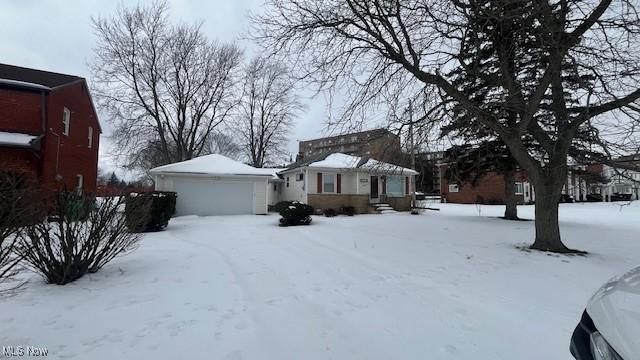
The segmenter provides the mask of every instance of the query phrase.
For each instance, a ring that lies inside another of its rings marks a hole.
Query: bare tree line
[[[246,160],[253,165],[262,166],[272,161],[283,149],[292,119],[300,108],[298,96],[293,90],[294,82],[282,65],[256,58],[244,65],[243,50],[233,43],[221,43],[207,38],[201,31],[201,24],[172,24],[169,20],[169,9],[165,1],[159,1],[147,6],[121,7],[113,18],[92,18],[98,40],[91,69],[94,77],[94,91],[99,107],[107,113],[114,129],[112,136],[118,157],[130,168],[147,169],[164,164],[186,160],[214,152]],[[260,94],[246,90],[253,86],[256,90],[261,81]],[[257,104],[251,112],[246,109]]]

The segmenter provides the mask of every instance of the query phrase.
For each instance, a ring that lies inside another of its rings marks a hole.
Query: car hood
[[[593,295],[587,306],[587,311],[598,330],[623,359],[627,360],[640,358],[640,266],[610,280]]]

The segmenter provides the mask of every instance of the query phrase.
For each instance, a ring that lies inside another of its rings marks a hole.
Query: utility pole
[[[410,153],[411,169],[416,170],[415,146],[414,141],[414,133],[413,126],[414,128],[413,119],[413,113],[412,100],[409,100],[409,131]],[[411,192],[411,208],[415,208],[417,204],[416,203],[416,197],[415,176],[412,176],[411,179],[410,184],[413,188]]]

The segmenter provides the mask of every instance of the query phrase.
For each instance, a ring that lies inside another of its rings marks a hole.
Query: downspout
[[[304,169],[304,193],[303,191],[304,197],[304,203],[308,204],[308,169]]]
[[[44,147],[46,147],[46,103],[47,105],[46,98],[46,92],[42,90],[40,94],[41,118],[41,130],[43,138],[40,141],[45,143]],[[42,181],[42,177],[44,174],[44,161],[42,156],[44,152],[43,147],[41,143],[40,148],[37,155],[39,164],[38,168],[38,172],[39,172],[38,176]]]
[[[56,163],[55,170],[56,174],[55,177],[56,181],[60,181],[62,178],[59,173],[59,161],[60,141],[60,135],[54,132],[52,128],[50,128],[49,131],[51,134],[57,137],[57,142],[56,159]]]

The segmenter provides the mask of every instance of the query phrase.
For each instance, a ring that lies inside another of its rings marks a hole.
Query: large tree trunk
[[[549,251],[562,253],[573,252],[562,243],[559,229],[558,208],[563,185],[562,179],[562,175],[555,175],[551,175],[552,179],[545,179],[538,184],[534,184],[536,193],[535,204],[535,241],[531,248],[536,250]]]
[[[518,220],[517,207],[516,188],[516,184],[515,171],[507,171],[504,175],[504,181],[505,203],[506,207],[505,209],[504,218],[508,220]]]

